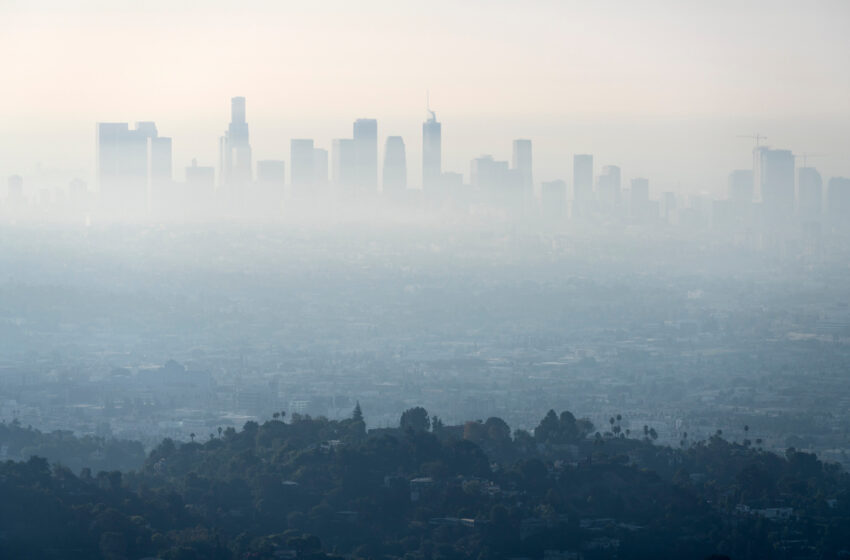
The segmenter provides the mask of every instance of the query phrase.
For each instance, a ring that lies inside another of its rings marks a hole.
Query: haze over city
[[[563,156],[585,152],[622,166],[629,176],[650,177],[658,190],[721,193],[727,171],[749,163],[748,144],[734,136],[759,132],[769,137],[768,144],[801,152],[826,154],[817,162],[827,176],[849,175],[850,77],[842,70],[850,43],[844,28],[849,7],[843,2],[766,2],[691,4],[672,2],[356,2],[263,2],[231,3],[153,2],[7,2],[0,3],[0,49],[4,53],[3,105],[14,109],[4,114],[0,175],[35,173],[37,164],[69,181],[75,175],[94,185],[93,122],[151,120],[174,139],[175,179],[194,158],[211,166],[218,155],[216,142],[231,96],[247,97],[256,159],[286,159],[290,138],[313,138],[328,149],[332,138],[344,137],[355,117],[377,117],[381,135],[403,135],[412,154],[419,151],[419,125],[424,115],[426,90],[446,127],[445,168],[467,173],[469,160],[485,152],[507,158],[511,138],[530,138],[536,141],[536,168],[542,180],[566,178],[571,171]],[[410,158],[411,176],[418,177],[420,161]]]
[[[850,558],[850,14],[847,1],[456,1],[169,1],[0,1],[0,558],[138,560],[577,560],[683,558],[702,560],[817,560]]]

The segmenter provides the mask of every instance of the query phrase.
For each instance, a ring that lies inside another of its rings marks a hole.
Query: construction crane
[[[766,141],[767,137],[760,134],[761,133],[755,133],[757,134],[749,135],[739,135],[736,137],[741,138],[748,138],[754,140],[755,144],[755,147],[759,147],[761,139]]]

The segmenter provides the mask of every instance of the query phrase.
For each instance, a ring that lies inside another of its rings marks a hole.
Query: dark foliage
[[[137,471],[74,472],[40,458],[0,464],[0,558],[155,558],[172,559],[289,558],[456,558],[461,559],[570,557],[595,558],[839,558],[850,546],[850,480],[840,469],[792,448],[783,457],[726,441],[718,435],[680,450],[654,445],[649,437],[635,439],[617,435],[586,437],[594,430],[588,421],[549,411],[533,434],[512,430],[498,417],[453,428],[431,420],[424,408],[404,412],[399,429],[367,432],[359,406],[350,419],[338,421],[294,415],[288,423],[278,417],[261,424],[249,421],[241,431],[228,430],[204,443],[163,441]]]

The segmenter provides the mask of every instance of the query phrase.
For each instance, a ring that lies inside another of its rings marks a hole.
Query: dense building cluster
[[[572,182],[560,179],[535,182],[532,140],[514,139],[511,162],[484,155],[471,160],[467,175],[443,168],[442,126],[431,109],[422,127],[421,179],[409,180],[408,153],[402,136],[387,136],[381,151],[377,119],[361,118],[354,121],[351,138],[332,139],[329,149],[317,146],[312,138],[291,139],[288,160],[253,160],[244,96],[231,99],[231,121],[219,141],[219,160],[216,166],[199,165],[195,160],[185,170],[185,181],[174,181],[171,139],[160,135],[154,122],[97,124],[95,184],[91,188],[77,178],[67,189],[45,190],[25,197],[22,176],[10,176],[4,211],[15,217],[37,217],[49,209],[104,220],[148,218],[182,220],[260,217],[276,221],[288,213],[407,208],[457,217],[473,215],[512,220],[535,220],[553,226],[569,224],[713,227],[746,238],[798,238],[817,243],[822,235],[846,230],[844,217],[850,214],[850,178],[834,177],[825,182],[817,169],[808,165],[809,154],[799,155],[761,145],[765,137],[756,134],[752,168],[731,171],[725,196],[715,199],[703,195],[687,196],[674,191],[653,192],[649,180],[642,177],[625,178],[619,165],[603,165],[598,171],[592,154],[574,154]]]

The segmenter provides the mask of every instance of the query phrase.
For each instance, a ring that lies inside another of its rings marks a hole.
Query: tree
[[[557,440],[560,429],[559,419],[555,411],[550,409],[535,429],[534,432],[534,439],[540,442],[553,442]]]
[[[495,442],[509,442],[511,437],[511,432],[510,428],[506,422],[500,418],[496,417],[489,417],[483,425],[486,430],[487,438]]]
[[[430,427],[430,418],[426,409],[422,407],[416,407],[404,411],[400,419],[400,428],[405,431],[409,430],[416,431],[428,431]]]

